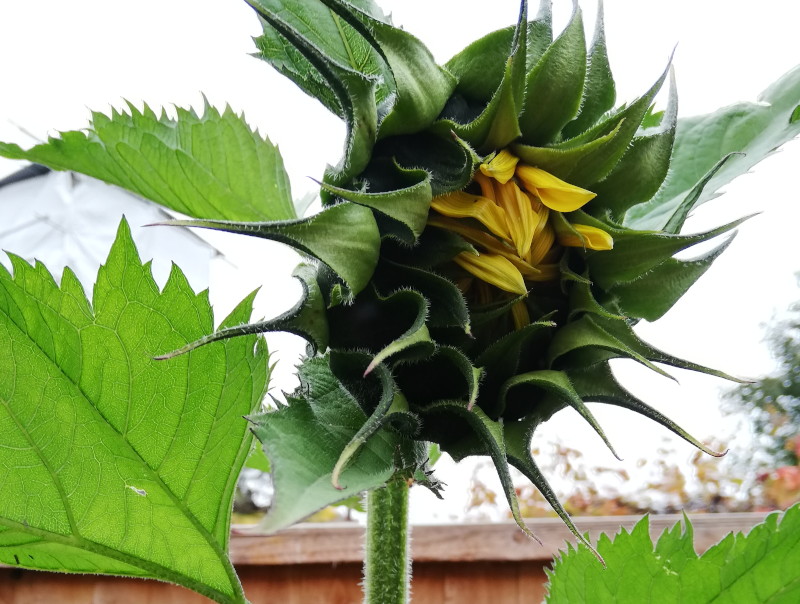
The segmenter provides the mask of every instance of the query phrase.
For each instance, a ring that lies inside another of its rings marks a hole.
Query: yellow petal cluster
[[[570,184],[541,169],[523,163],[505,148],[486,160],[472,178],[481,194],[459,191],[440,196],[433,200],[428,224],[458,233],[476,247],[477,254],[463,252],[453,260],[465,271],[482,282],[516,295],[527,295],[529,287],[526,282],[552,281],[559,278],[560,246],[599,250],[613,249],[613,240],[610,234],[599,228],[581,224],[570,224],[562,214],[576,211],[595,197],[595,193]],[[511,307],[514,323],[518,328],[529,322],[527,307],[521,300]]]

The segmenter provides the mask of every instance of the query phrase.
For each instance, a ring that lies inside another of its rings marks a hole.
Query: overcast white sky
[[[32,143],[14,124],[43,139],[51,131],[84,127],[89,108],[104,111],[124,99],[156,105],[200,105],[203,91],[214,105],[229,103],[281,147],[297,197],[314,188],[307,176],[319,176],[326,163],[338,161],[344,129],[318,102],[307,98],[263,63],[248,56],[259,27],[251,10],[240,0],[140,0],[134,4],[100,0],[0,2],[0,140]],[[739,375],[756,376],[772,367],[761,341],[763,323],[799,296],[793,273],[800,268],[797,251],[799,143],[795,142],[729,187],[727,195],[697,212],[687,228],[695,231],[757,210],[764,213],[742,227],[736,241],[695,288],[659,323],[640,327],[651,342],[671,352]],[[741,0],[606,0],[605,10],[611,62],[618,84],[618,102],[634,99],[660,74],[674,46],[681,115],[702,113],[739,100],[753,100],[767,85],[800,61],[796,25],[800,20],[800,3],[783,0],[761,0],[758,4]],[[518,9],[517,0],[385,0],[379,3],[404,27],[425,41],[442,62],[481,34],[514,22]],[[636,391],[701,438],[719,432],[718,380],[676,372],[682,383],[679,387],[662,378],[646,379],[638,368],[622,368]],[[291,256],[260,240],[246,249],[257,258],[247,259],[242,249],[231,249],[232,261],[244,269],[235,282],[212,285],[212,299],[218,302],[220,318],[253,287],[268,282],[259,299],[259,312],[269,316],[289,305]],[[626,414],[598,409],[597,414],[624,458],[655,455],[654,444],[664,433]],[[595,442],[596,436],[575,426],[567,411],[551,428],[567,443]],[[557,25],[564,23],[571,9],[571,1],[554,0]],[[589,38],[594,21],[595,3],[583,2]],[[0,161],[0,175],[19,169],[19,163]],[[288,358],[297,347],[279,338],[277,344]],[[290,366],[284,365],[279,384],[290,384]],[[612,466],[612,458],[603,452],[601,462]],[[224,246],[232,239],[222,235],[217,244]]]

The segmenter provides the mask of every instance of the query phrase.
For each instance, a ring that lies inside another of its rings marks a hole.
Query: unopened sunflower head
[[[667,68],[641,97],[617,108],[600,15],[588,51],[580,9],[576,6],[567,27],[554,39],[548,0],[531,21],[523,0],[517,24],[472,43],[441,67],[419,40],[391,24],[371,2],[248,0],[262,20],[264,33],[257,41],[260,55],[344,120],[347,132],[343,158],[321,180],[324,210],[311,218],[243,226],[240,231],[288,242],[310,258],[297,272],[306,293],[296,307],[278,319],[216,334],[210,340],[255,330],[283,330],[300,334],[310,342],[309,363],[329,365],[336,381],[357,399],[368,418],[331,470],[334,484],[370,438],[389,425],[412,439],[435,442],[457,460],[469,455],[490,455],[496,465],[514,515],[521,524],[508,466],[513,464],[535,483],[566,522],[573,527],[530,454],[535,429],[560,409],[571,406],[605,439],[586,402],[618,405],[647,416],[708,452],[705,447],[618,384],[608,367],[610,359],[629,358],[664,374],[658,363],[724,375],[652,348],[632,331],[638,319],[658,320],[708,267],[728,242],[692,261],[673,259],[677,252],[731,230],[735,223],[697,235],[678,234],[698,195],[667,203],[656,196],[667,174],[676,130],[677,100],[673,83],[664,112],[653,112],[654,99],[670,72]],[[625,214],[634,206],[647,208],[645,223],[657,220],[660,228],[641,230]],[[397,470],[421,470],[425,459],[399,460]],[[300,387],[294,398],[312,397],[310,388]]]

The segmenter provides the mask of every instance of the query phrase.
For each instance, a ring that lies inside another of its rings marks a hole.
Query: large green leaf
[[[251,129],[242,118],[228,108],[222,113],[207,104],[201,117],[192,110],[177,109],[177,119],[171,119],[163,113],[159,116],[146,105],[142,111],[129,104],[130,114],[114,110],[110,117],[94,111],[88,130],[66,132],[26,151],[14,144],[0,143],[0,156],[40,163],[54,169],[80,172],[126,189],[176,211],[195,217],[249,221],[290,219],[295,217],[288,178],[278,149]]]
[[[363,442],[358,440],[367,417],[359,403],[331,371],[328,356],[305,360],[299,369],[301,384],[296,392],[288,398],[288,405],[253,417],[255,434],[262,442],[272,467],[276,495],[272,506],[262,525],[265,530],[271,531],[286,527],[326,506],[364,491],[382,486],[400,467],[414,466],[424,460],[424,446],[386,428],[372,431]],[[339,489],[333,485],[333,471],[343,452],[355,439],[358,443],[358,450],[338,477]]]
[[[663,227],[692,190],[720,160],[734,152],[743,152],[720,165],[692,205],[696,206],[717,196],[720,188],[738,176],[746,172],[781,145],[800,134],[800,67],[796,67],[766,89],[755,102],[740,103],[723,108],[711,114],[678,120],[674,152],[665,185],[650,201],[630,209],[626,217],[626,225],[639,229],[658,229]]]
[[[0,562],[54,571],[104,573],[156,578],[185,585],[219,602],[244,602],[241,587],[227,555],[231,504],[237,475],[250,449],[251,437],[244,417],[258,407],[266,389],[267,357],[263,342],[254,336],[230,340],[164,363],[151,359],[155,354],[181,346],[213,330],[213,319],[206,294],[195,295],[177,267],[160,293],[147,265],[142,265],[124,222],[105,266],[100,269],[91,306],[73,273],[66,269],[60,288],[42,265],[32,266],[13,256],[14,277],[0,269],[0,443]],[[253,297],[244,301],[224,323],[233,325],[247,320]]]
[[[683,532],[679,525],[664,532],[654,548],[650,538],[647,517],[641,520],[630,534],[624,529],[612,540],[605,535],[601,535],[597,548],[607,563],[605,569],[586,548],[571,548],[556,560],[553,571],[547,571],[550,578],[547,604],[613,603],[618,604],[674,604],[685,602],[696,604],[724,603],[747,604],[790,604],[800,599],[800,506],[795,506],[781,515],[773,513],[747,535],[731,534],[699,557],[694,551],[692,526],[687,520]]]

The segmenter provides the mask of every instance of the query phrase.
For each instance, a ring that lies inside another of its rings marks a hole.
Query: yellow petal
[[[506,244],[487,233],[457,220],[436,216],[431,216],[428,221],[428,225],[452,231],[462,236],[469,242],[483,248],[486,252],[504,257],[516,267],[522,275],[526,277],[538,275],[539,270],[524,260],[518,257],[513,249]]]
[[[555,243],[555,233],[552,225],[547,224],[537,236],[535,237],[528,256],[525,258],[528,263],[534,266],[537,266],[542,263],[545,257]]]
[[[561,245],[571,247],[582,247],[586,249],[599,250],[608,250],[613,249],[613,239],[609,233],[598,228],[586,225],[578,224],[572,224],[571,226],[575,233],[568,232],[558,233],[558,241]]]
[[[480,172],[475,172],[472,179],[479,184],[482,196],[494,200],[498,199],[497,198],[493,184],[495,182]]]
[[[526,165],[518,165],[516,169],[516,175],[528,191],[538,196],[542,203],[551,209],[562,212],[571,212],[580,208],[596,196],[596,194],[566,182],[541,169]]]
[[[538,223],[538,217],[533,210],[530,198],[512,181],[497,187],[498,196],[497,202],[500,207],[505,210],[508,229],[511,235],[511,239],[520,257],[524,257],[530,249],[536,227]]]
[[[561,275],[559,264],[555,263],[553,264],[541,264],[537,266],[540,272],[536,275],[529,277],[530,281],[544,282],[549,281],[553,281],[559,279]]]
[[[509,292],[522,295],[528,294],[522,275],[510,261],[502,256],[491,254],[485,254],[475,255],[464,251],[455,257],[454,261],[468,272],[483,281]]]
[[[519,159],[508,151],[504,149],[498,153],[487,163],[482,163],[480,166],[481,173],[488,177],[493,178],[503,184],[507,183],[514,175],[517,164]]]
[[[480,222],[496,235],[505,239],[512,240],[506,222],[505,211],[490,199],[480,196],[460,191],[433,198],[431,207],[444,216],[455,218],[474,218]]]
[[[511,308],[515,329],[518,330],[530,324],[530,315],[527,306],[524,301],[521,300],[516,303]]]

